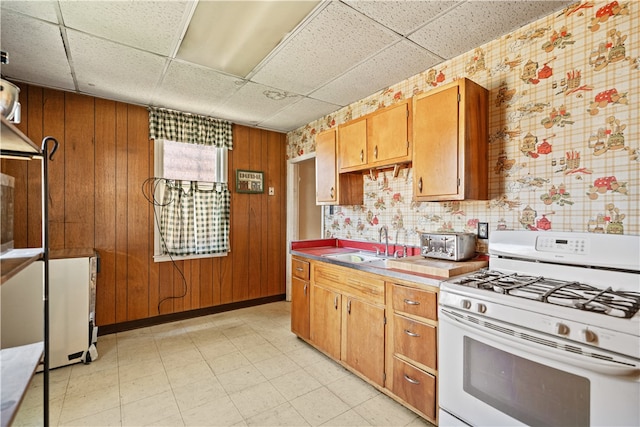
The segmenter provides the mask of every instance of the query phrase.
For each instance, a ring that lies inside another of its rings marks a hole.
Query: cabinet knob
[[[377,144],[374,148],[374,156],[377,160],[378,156],[378,149]]]
[[[421,194],[422,192],[423,185],[423,181],[422,177],[420,177],[418,183],[418,189]]]
[[[330,196],[332,199],[335,198],[335,191],[334,187],[331,187],[330,192]]]

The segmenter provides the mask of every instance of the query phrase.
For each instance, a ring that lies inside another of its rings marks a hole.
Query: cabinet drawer
[[[437,369],[437,358],[436,354],[437,336],[437,331],[436,327],[415,321],[409,319],[395,314],[393,318],[394,326],[394,353],[402,355],[414,361],[433,369]]]
[[[432,320],[437,320],[437,293],[403,286],[393,285],[393,310],[402,312]]]
[[[294,258],[292,258],[292,274],[293,276],[303,280],[309,280],[310,276],[310,264],[309,262]]]
[[[433,376],[397,358],[394,358],[393,387],[393,393],[431,419],[435,419],[436,415],[436,378]]]

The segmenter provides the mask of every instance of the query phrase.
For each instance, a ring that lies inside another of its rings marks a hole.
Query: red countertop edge
[[[336,248],[355,249],[373,252],[377,249],[384,250],[384,244],[373,242],[359,241],[343,239],[330,238],[326,239],[317,239],[294,241],[291,242],[291,250],[314,249],[322,250],[323,254],[328,248]],[[420,255],[420,248],[407,246],[407,256],[411,256]],[[393,254],[397,250],[403,251],[403,245],[397,245],[389,244],[389,254]],[[478,260],[489,261],[489,255],[482,253],[477,253],[473,260]]]

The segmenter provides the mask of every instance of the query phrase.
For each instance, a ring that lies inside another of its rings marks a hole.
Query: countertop
[[[380,244],[339,239],[320,239],[318,240],[312,240],[292,242],[290,254],[299,256],[314,260],[342,266],[385,276],[411,282],[422,285],[438,287],[442,281],[450,279],[447,277],[425,274],[422,273],[377,265],[372,265],[368,263],[354,263],[326,257],[326,255],[330,255],[344,253],[357,253],[363,251],[375,255],[375,248],[381,248]],[[410,247],[408,250],[409,255],[419,254],[419,249]],[[395,249],[394,245],[390,245],[390,253],[392,253],[391,248]],[[439,261],[434,260],[434,263]]]

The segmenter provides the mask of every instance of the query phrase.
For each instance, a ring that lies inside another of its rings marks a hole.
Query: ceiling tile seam
[[[434,22],[458,8],[464,4],[469,2],[467,1],[459,1],[447,9],[446,9],[435,15],[430,19],[426,21],[412,30],[406,34],[405,38],[409,39],[409,37],[422,29],[426,26]]]
[[[429,23],[444,15],[457,7],[464,2],[458,3],[436,15],[431,19],[420,25],[405,35],[387,26],[383,23],[351,6],[351,5],[340,0],[341,3],[355,11],[357,13],[367,18],[394,33],[403,39],[406,40],[429,53],[444,62],[446,59],[428,49],[428,48],[417,43],[408,37]],[[377,54],[383,51],[401,41],[401,40],[388,46],[378,51]],[[314,91],[319,89],[320,87],[314,90]],[[365,61],[369,59],[368,57]]]
[[[74,86],[76,92],[80,92],[79,84],[77,78],[75,70],[74,62],[72,56],[70,46],[62,13],[59,2],[55,2],[54,7],[58,22],[59,31],[62,41],[69,67]]]
[[[183,40],[198,3],[197,1],[191,1],[189,7],[184,11],[180,25],[180,33],[168,57],[165,57],[165,62],[159,77],[152,90],[150,103],[156,96],[165,78],[172,60],[175,59],[180,46]]]
[[[352,70],[356,68],[365,63],[374,57],[402,42],[403,38],[396,41],[379,50],[376,51],[351,67],[346,70],[342,73],[325,82],[303,95],[308,98],[321,89],[335,81],[343,77]],[[381,88],[376,90],[372,93],[378,92]],[[422,46],[418,45],[420,48],[424,49]],[[328,102],[326,101],[320,100],[323,102]]]
[[[259,62],[244,78],[251,81],[252,78],[277,55],[286,46],[310,23],[332,2],[324,0],[313,10],[290,32],[278,43],[276,47]]]
[[[330,104],[335,105],[338,107],[335,111],[344,107],[337,104],[331,103],[302,95],[299,95],[299,99],[292,103],[284,106],[269,116],[258,122],[259,125],[271,119],[287,108],[292,107],[300,103],[306,99],[309,99],[315,101],[322,102],[326,104]]]

